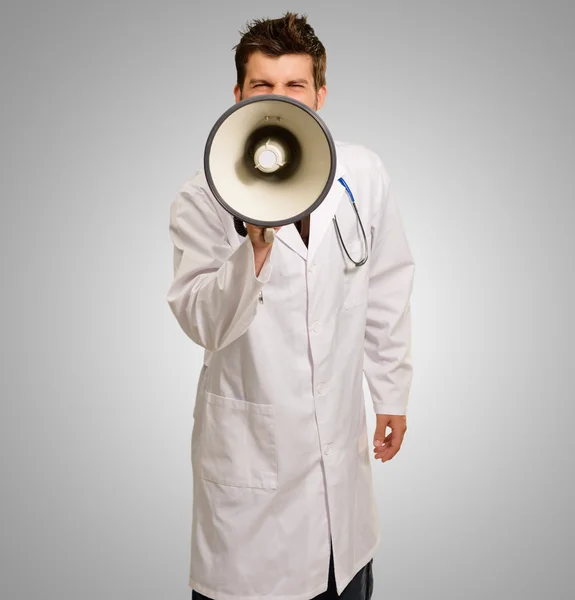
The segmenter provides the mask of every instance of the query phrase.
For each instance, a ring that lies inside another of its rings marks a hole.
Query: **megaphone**
[[[281,95],[265,94],[247,98],[235,104],[220,116],[209,133],[204,152],[204,170],[208,185],[217,201],[238,221],[263,227],[266,241],[274,241],[274,227],[297,222],[315,210],[328,194],[336,174],[336,153],[334,141],[327,127],[315,111],[296,99]]]

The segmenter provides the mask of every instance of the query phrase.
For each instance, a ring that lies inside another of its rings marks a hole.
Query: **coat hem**
[[[205,586],[192,578],[189,578],[189,587],[212,600],[264,600],[268,599],[279,600],[310,600],[328,590],[328,581],[313,590],[298,594],[260,595],[237,595],[219,592]],[[348,581],[343,583],[343,590],[350,583],[357,572],[362,568],[373,558],[379,547],[381,540],[381,536],[379,533],[376,541],[370,551],[355,565],[353,574]]]
[[[328,582],[317,588],[309,592],[288,595],[284,594],[276,595],[235,595],[218,592],[205,586],[190,578],[189,581],[189,587],[203,595],[207,596],[212,600],[264,600],[272,598],[275,600],[309,600],[314,598],[324,592],[328,590]]]
[[[353,570],[353,574],[347,580],[342,583],[341,590],[338,588],[337,593],[339,596],[343,591],[351,582],[355,576],[360,570],[366,566],[371,559],[373,559],[379,547],[381,540],[381,536],[379,532],[375,543],[371,549],[371,550],[367,552],[362,559],[357,562]]]

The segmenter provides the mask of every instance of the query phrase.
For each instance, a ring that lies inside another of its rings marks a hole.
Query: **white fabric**
[[[327,589],[331,535],[338,594],[374,555],[381,539],[372,483],[372,433],[366,429],[362,376],[364,372],[376,413],[405,415],[412,378],[410,300],[415,269],[389,176],[378,156],[364,146],[336,143],[338,171],[329,195],[311,215],[309,249],[305,246],[294,224],[281,227],[260,275],[256,277],[252,243],[235,232],[232,216],[213,198],[202,171],[184,185],[171,206],[170,233],[174,246],[174,278],[167,295],[168,303],[185,334],[205,349],[205,363],[198,382],[191,446],[194,483],[190,586],[213,600],[309,600]],[[336,179],[343,175],[352,191],[368,237],[369,261],[356,268],[341,249],[331,217],[336,213],[342,236],[353,258],[362,256],[362,235],[344,187]]]

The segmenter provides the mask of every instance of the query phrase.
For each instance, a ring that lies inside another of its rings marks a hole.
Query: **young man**
[[[170,233],[174,246],[174,278],[166,298],[183,331],[205,350],[205,363],[199,376],[192,434],[192,462],[194,482],[190,580],[192,598],[220,600],[300,600],[320,599],[368,600],[373,593],[372,559],[381,540],[373,489],[362,380],[366,376],[377,418],[373,455],[385,463],[399,451],[406,429],[406,411],[412,376],[410,299],[415,269],[388,174],[377,155],[361,146],[337,143],[337,175],[329,194],[305,222],[279,227],[274,242],[266,243],[261,228],[247,224],[248,235],[243,237],[235,230],[233,217],[213,198],[202,171],[184,185],[171,206]],[[326,51],[305,18],[288,12],[283,18],[253,21],[236,47],[237,84],[234,89],[236,101],[259,94],[288,95],[319,111],[326,97]],[[353,194],[367,238],[366,248],[356,215],[339,177],[343,177]],[[368,260],[357,268],[342,249],[332,220],[335,215],[348,252],[357,263],[367,250]]]

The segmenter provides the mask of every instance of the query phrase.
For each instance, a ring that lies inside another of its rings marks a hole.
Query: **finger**
[[[379,447],[383,446],[388,438],[385,435],[386,427],[381,428],[380,426],[380,429],[375,431],[374,438],[374,446]]]
[[[374,449],[374,456],[377,458],[383,455],[386,455],[392,452],[396,452],[397,450],[398,449],[394,448],[388,444],[387,444],[383,447],[382,447]]]
[[[376,459],[377,460],[383,463],[387,462],[391,460],[395,457],[395,454],[387,456],[386,456]]]
[[[396,455],[401,446],[401,437],[396,433],[395,435],[393,431],[386,437],[386,442],[383,447],[379,447],[374,450],[374,458],[383,462],[392,458]]]
[[[386,443],[385,446],[376,448],[374,450],[374,455],[382,454],[384,453],[388,453],[392,451],[396,452],[399,448],[392,447],[390,443]]]
[[[390,434],[386,437],[386,441],[389,440],[389,445],[394,448],[398,448],[400,447],[405,433],[405,429],[395,427],[391,429]]]
[[[394,449],[390,447],[385,450],[385,451],[377,453],[374,455],[375,460],[381,460],[381,462],[386,462],[387,460],[391,460],[397,453],[399,449]]]
[[[374,443],[374,450],[375,452],[380,451],[384,448],[388,446],[391,439],[392,433],[390,433],[382,440],[376,439]],[[379,441],[383,442],[382,443],[378,444]]]
[[[402,442],[403,434],[398,431],[392,431],[391,444],[391,446],[398,449]]]

